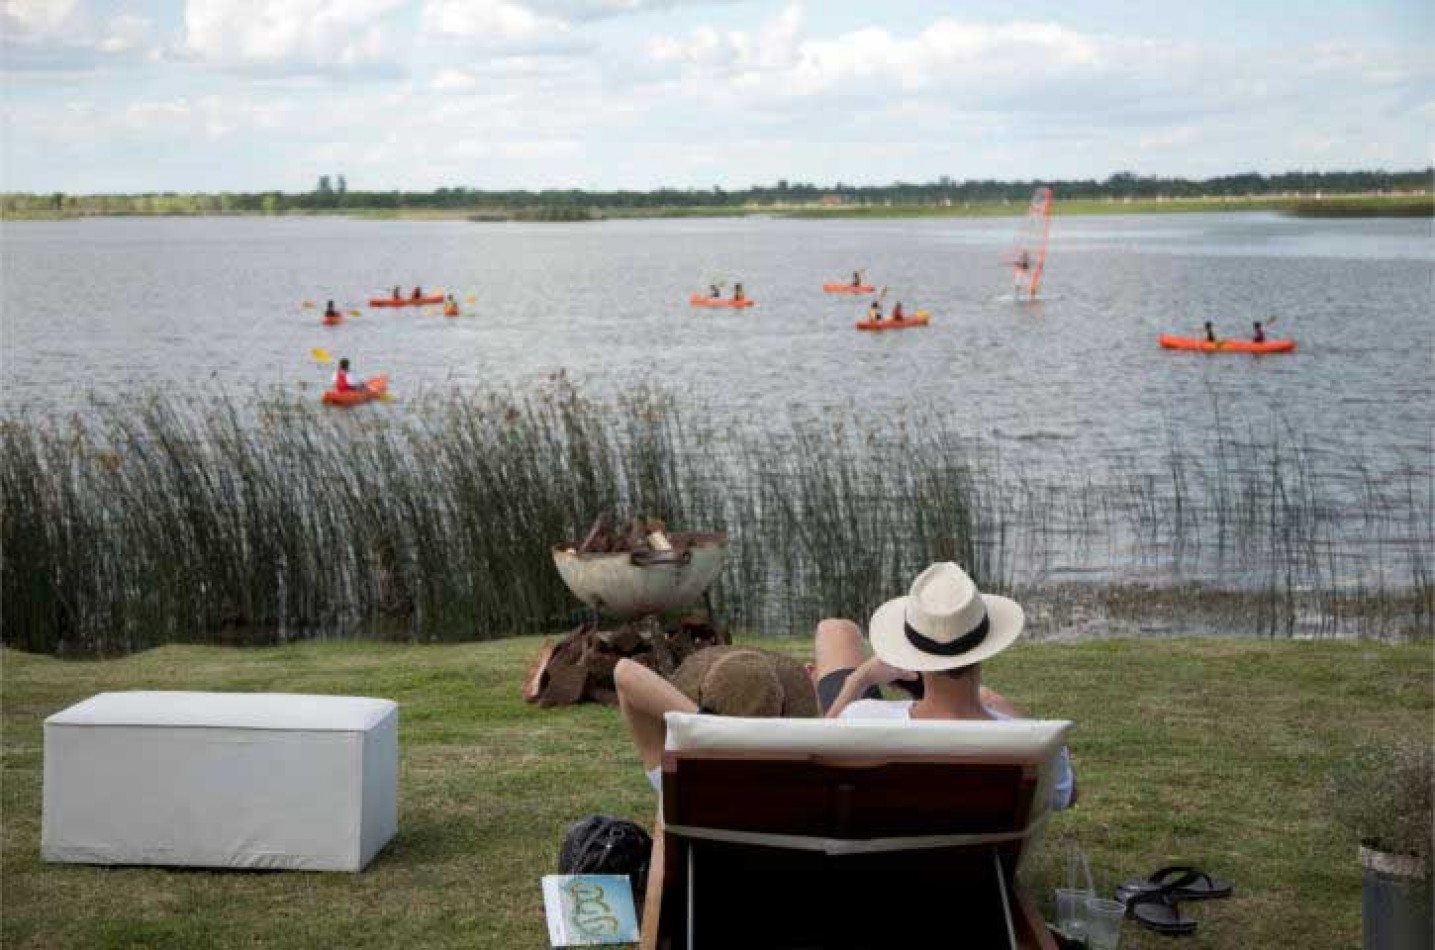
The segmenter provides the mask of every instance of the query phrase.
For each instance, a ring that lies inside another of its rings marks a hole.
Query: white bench
[[[361,871],[397,831],[397,703],[383,699],[315,695],[137,691],[98,694],[45,720],[42,858],[51,862],[346,871]]]

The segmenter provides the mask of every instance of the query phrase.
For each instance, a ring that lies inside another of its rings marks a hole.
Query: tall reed
[[[370,636],[423,640],[480,639],[566,627],[582,614],[551,565],[551,545],[580,536],[600,511],[661,516],[675,529],[728,531],[729,557],[713,596],[727,623],[771,633],[805,633],[821,615],[866,616],[933,559],[964,563],[983,587],[1030,597],[1073,569],[1112,583],[1134,565],[1175,585],[1193,581],[1260,594],[1248,626],[1272,635],[1294,633],[1297,617],[1315,611],[1335,630],[1367,621],[1428,637],[1435,609],[1430,560],[1435,531],[1429,472],[1419,467],[1343,480],[1328,473],[1299,439],[1276,424],[1234,432],[1218,418],[1209,436],[1190,446],[1173,434],[1164,454],[1115,459],[1107,472],[1056,464],[1025,471],[930,413],[869,423],[842,415],[722,430],[663,391],[638,392],[605,404],[588,399],[560,375],[533,391],[431,395],[411,403],[339,412],[308,404],[220,402],[198,408],[173,397],[152,396],[66,418],[20,415],[0,424],[0,637],[21,649],[82,655],[120,653],[175,640],[275,642],[297,637]]]

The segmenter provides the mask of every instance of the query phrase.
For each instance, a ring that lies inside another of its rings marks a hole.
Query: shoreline
[[[1016,201],[941,205],[800,204],[639,208],[533,207],[505,209],[476,207],[445,209],[406,208],[390,209],[356,207],[320,211],[82,212],[18,212],[7,210],[0,214],[0,221],[51,221],[95,218],[220,217],[340,217],[372,220],[570,223],[622,220],[685,218],[789,218],[809,220],[844,219],[960,218],[1023,217],[1027,205]],[[1053,204],[1054,216],[1097,216],[1131,214],[1262,212],[1280,212],[1296,217],[1386,218],[1391,217],[1435,217],[1435,197],[1428,193],[1389,195],[1260,196],[1153,199],[1057,199]]]

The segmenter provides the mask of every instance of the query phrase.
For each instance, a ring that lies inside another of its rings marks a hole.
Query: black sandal
[[[1137,894],[1164,889],[1176,900],[1202,900],[1229,897],[1233,892],[1233,886],[1228,882],[1217,879],[1197,867],[1176,865],[1161,868],[1144,881],[1138,880],[1128,881],[1117,887],[1114,898],[1125,903]]]
[[[1126,903],[1128,915],[1143,927],[1163,934],[1174,935],[1191,934],[1196,928],[1196,920],[1181,915],[1179,907],[1170,890],[1160,888],[1134,894]]]

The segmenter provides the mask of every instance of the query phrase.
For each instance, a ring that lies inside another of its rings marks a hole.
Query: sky
[[[898,181],[1103,179],[1117,172],[1199,178],[1250,171],[1416,169],[1431,165],[1435,147],[1435,0],[1068,0],[1064,2],[768,0],[0,0],[3,100],[0,190],[67,193],[311,190],[321,175],[344,176],[351,190],[426,190],[438,187],[622,189],[744,187],[778,182],[882,184]]]

